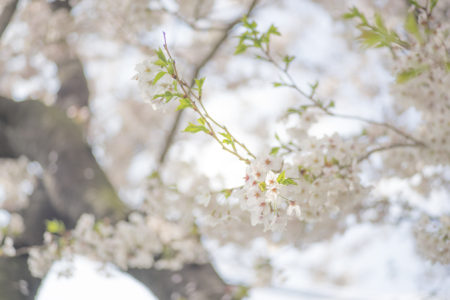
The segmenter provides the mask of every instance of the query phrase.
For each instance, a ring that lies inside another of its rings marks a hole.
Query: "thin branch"
[[[228,152],[237,157],[241,160],[248,164],[250,163],[249,159],[242,156],[237,149],[235,144],[239,145],[246,152],[248,156],[252,158],[256,158],[243,143],[239,142],[228,130],[225,126],[218,123],[215,119],[210,116],[203,103],[202,98],[201,90],[199,88],[198,94],[195,94],[192,89],[193,85],[188,85],[181,77],[177,70],[175,61],[172,56],[169,49],[166,39],[165,32],[164,34],[164,48],[169,58],[169,61],[173,62],[173,77],[177,82],[182,91],[192,106],[192,109],[198,114],[206,125],[208,129],[208,134],[212,136],[222,147],[222,149]],[[229,138],[231,143],[231,149],[224,144],[220,139],[217,134],[217,128],[225,131]]]
[[[196,67],[194,70],[190,85],[192,87],[194,83],[200,72],[204,67],[213,57],[228,37],[233,28],[239,23],[242,17],[237,18],[226,27],[221,37],[217,41],[214,45],[211,50]],[[162,165],[164,162],[167,154],[172,144],[180,122],[183,110],[179,110],[177,113],[165,142],[164,147],[159,159],[159,165]],[[257,4],[259,0],[253,0],[247,11],[245,15],[250,15]]]
[[[350,119],[359,121],[374,125],[380,126],[389,129],[411,141],[413,141],[416,145],[425,146],[426,146],[424,143],[416,139],[415,138],[396,127],[388,123],[384,122],[380,122],[368,119],[363,118],[358,116],[341,114],[331,112],[326,108],[321,108],[327,115],[339,118]]]
[[[417,145],[426,146],[424,143],[416,139],[410,135],[391,124],[385,122],[381,122],[372,120],[357,116],[335,113],[329,110],[329,108],[325,107],[322,102],[318,99],[314,98],[314,94],[309,94],[300,89],[291,75],[286,68],[279,65],[271,55],[267,49],[263,52],[266,56],[266,60],[272,64],[285,75],[289,82],[286,86],[292,88],[313,103],[315,107],[319,108],[321,110],[326,114],[330,116],[339,118],[357,120],[369,124],[384,127],[413,142]]]
[[[418,144],[398,143],[397,144],[393,144],[386,146],[375,148],[369,151],[363,156],[359,158],[358,158],[357,162],[359,163],[367,159],[373,154],[379,152],[385,151],[398,148],[413,147],[423,147],[423,145],[419,144]]]
[[[18,0],[11,0],[4,8],[0,16],[0,39],[10,22],[16,10],[18,2]]]
[[[150,10],[153,12],[160,12],[165,13],[171,15],[175,17],[179,20],[184,23],[192,29],[196,31],[223,31],[228,30],[226,26],[221,27],[213,26],[205,27],[201,27],[195,22],[191,21],[180,14],[176,11],[172,11],[167,8],[162,4],[161,3],[161,8],[156,10]]]

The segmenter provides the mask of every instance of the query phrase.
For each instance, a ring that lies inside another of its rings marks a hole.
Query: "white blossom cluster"
[[[28,265],[31,274],[36,277],[42,278],[46,275],[53,263],[65,253],[65,251],[61,251],[60,245],[49,232],[44,233],[44,245],[37,247],[33,247],[29,250]]]
[[[448,56],[450,28],[449,24],[443,25],[435,24],[436,28],[431,29],[435,32],[423,43],[417,43],[412,46],[407,55],[401,58],[397,65],[397,72],[406,74],[410,72],[415,74],[412,78],[403,83],[396,84],[394,88],[394,93],[397,97],[397,103],[404,109],[414,107],[420,114],[421,122],[415,133],[416,138],[421,141],[426,145],[418,155],[418,159],[424,161],[425,164],[441,164],[448,165],[450,161],[450,97],[448,91],[450,84],[450,73],[448,67]]]
[[[14,246],[14,237],[16,237],[23,233],[25,227],[24,226],[23,219],[20,215],[15,213],[11,213],[10,215],[8,224],[4,227],[0,227],[0,256],[12,256],[16,255],[16,250]]]
[[[23,156],[16,160],[7,159],[3,160],[0,169],[0,209],[5,209],[10,212],[22,209],[28,206],[28,197],[33,189],[35,181],[33,176],[28,171],[29,161]]]
[[[132,213],[129,217],[129,221],[121,221],[114,225],[103,222],[96,222],[94,216],[87,214],[81,216],[75,228],[70,234],[70,238],[56,238],[47,232],[44,237],[45,243],[42,247],[33,248],[30,252],[29,265],[33,275],[39,277],[45,275],[53,262],[60,257],[70,257],[76,254],[83,255],[104,263],[111,262],[123,269],[132,268],[147,268],[154,267],[160,269],[180,269],[184,263],[201,262],[205,260],[205,253],[198,244],[198,240],[178,226],[165,221],[157,217],[146,217],[138,213]]]
[[[16,250],[14,246],[14,242],[13,238],[9,236],[3,237],[2,236],[1,232],[0,234],[0,256],[13,256],[16,254]]]
[[[416,244],[419,251],[422,255],[434,262],[438,262],[444,264],[450,264],[450,215],[445,215],[437,219],[432,219],[427,216],[422,217],[418,223],[415,229]]]
[[[318,139],[313,137],[303,140],[304,147],[294,153],[283,163],[280,158],[267,156],[252,161],[246,172],[244,187],[235,192],[235,196],[239,199],[242,209],[250,212],[252,225],[263,224],[266,230],[278,231],[284,228],[291,217],[306,222],[318,222],[337,213],[341,204],[347,202],[351,203],[361,199],[365,192],[365,188],[361,186],[357,172],[355,148],[352,144],[347,144],[335,134],[334,136]]]
[[[154,58],[145,60],[137,65],[135,69],[138,73],[132,78],[138,81],[138,83],[140,90],[147,102],[151,103],[154,110],[162,109],[165,103],[165,97],[158,97],[158,95],[163,95],[167,91],[173,91],[173,80],[167,73],[161,77],[157,75],[163,70],[155,63],[159,58],[155,56]]]

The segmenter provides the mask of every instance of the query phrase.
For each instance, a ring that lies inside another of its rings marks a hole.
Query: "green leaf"
[[[315,93],[319,85],[319,82],[317,81],[316,80],[314,84],[310,84],[311,89],[311,93],[310,96],[314,96]]]
[[[328,103],[328,108],[334,108],[335,106],[335,102],[334,101],[330,101],[329,105]]]
[[[364,128],[361,133],[362,136],[367,136],[368,134],[367,129]]]
[[[375,23],[378,28],[381,32],[387,32],[387,28],[385,27],[384,22],[380,14],[376,13],[375,14]]]
[[[205,125],[206,123],[205,119],[204,118],[200,118],[196,120],[202,125]]]
[[[421,36],[418,25],[416,19],[416,18],[413,13],[408,13],[405,24],[405,29],[411,34],[421,43],[423,42],[422,36]]]
[[[361,35],[357,38],[363,41],[361,42],[365,45],[364,46],[369,48],[372,47],[378,47],[386,45],[383,41],[383,37],[378,33],[374,31],[370,30],[361,30]]]
[[[275,87],[279,87],[287,85],[285,83],[277,82],[273,82],[273,86]]]
[[[171,75],[175,74],[174,73],[174,68],[173,63],[172,61],[168,63],[167,66],[167,72]]]
[[[357,8],[356,7],[352,7],[349,12],[346,13],[342,15],[342,18],[345,19],[351,19],[357,17],[359,17],[360,14]]]
[[[179,111],[177,110],[182,110],[186,108],[191,108],[192,106],[192,105],[189,99],[187,98],[179,98],[179,101],[180,103],[176,110]]]
[[[165,98],[165,102],[168,103],[175,95],[170,92],[171,91],[166,91],[163,96]]]
[[[234,145],[234,141],[230,134],[228,133],[218,133],[224,137],[226,138],[222,140],[222,144],[223,143],[230,145]]]
[[[283,180],[282,184],[285,185],[299,185],[294,181],[295,180],[291,178],[287,178]]]
[[[231,135],[228,133],[219,133],[219,134],[228,139],[231,139]]]
[[[266,191],[266,183],[263,181],[259,183],[258,186],[262,192]]]
[[[205,80],[205,77],[199,79],[195,79],[195,82],[198,90],[201,91]]]
[[[397,74],[396,81],[399,84],[404,83],[420,75],[426,68],[427,67],[422,67],[420,68],[411,68]]]
[[[51,233],[54,234],[61,234],[65,232],[65,226],[63,222],[58,220],[46,220],[46,230]]]
[[[205,126],[201,125],[196,125],[192,123],[188,123],[190,124],[184,129],[184,132],[188,132],[195,133],[202,131],[206,133],[209,133],[208,129]]]
[[[316,80],[314,84],[310,84],[310,86],[312,90],[316,90],[318,88],[319,84],[318,80],[317,82]]]
[[[166,66],[166,62],[165,62],[160,59],[159,59],[152,64],[162,67]]]
[[[162,49],[160,47],[156,52],[157,55],[159,59],[165,63],[167,63],[167,60],[164,54]]]
[[[295,179],[290,178],[286,178],[285,175],[285,171],[283,170],[279,175],[277,178],[277,182],[280,184],[285,185],[297,185],[297,183],[293,180]]]
[[[248,46],[242,43],[240,43],[236,48],[235,53],[234,51],[234,55],[237,55],[243,53],[247,50]]]
[[[284,179],[285,181],[285,170],[284,170],[278,175],[277,180],[278,183],[282,183],[283,181]]]
[[[257,27],[257,23],[254,21],[250,23],[248,20],[247,16],[245,15],[244,17],[243,15],[242,22],[244,26],[245,27],[249,29],[255,29]]]
[[[233,296],[233,300],[242,300],[247,297],[249,296],[249,294],[250,288],[245,286],[239,286],[237,290],[234,294]]]
[[[285,64],[285,69],[287,70],[290,64],[295,58],[295,56],[292,56],[286,55],[283,57],[283,61]]]
[[[152,85],[154,85],[166,74],[167,74],[166,72],[162,71],[160,71],[154,78],[152,82]]]
[[[232,193],[232,189],[224,189],[220,191],[222,192],[220,193],[224,194],[225,198],[229,198],[230,197]]]
[[[356,7],[352,7],[350,11],[349,12],[344,14],[342,17],[345,19],[359,18],[361,22],[360,26],[364,26],[368,25],[367,19],[366,19],[365,15],[360,12]]]
[[[302,115],[302,111],[299,110],[294,108],[288,108],[287,113],[290,114],[295,113],[301,115]]]
[[[432,11],[437,4],[438,2],[438,0],[431,0],[430,9],[430,13]]]
[[[416,2],[418,1],[413,0],[409,0],[410,4],[416,7],[416,8],[420,8],[423,7]]]
[[[271,34],[281,36],[281,33],[279,32],[277,27],[272,24],[269,28],[267,32],[268,37]]]
[[[269,155],[276,155],[278,152],[280,148],[281,147],[273,147],[270,152]]]
[[[159,179],[160,177],[160,176],[158,171],[154,171],[149,175],[148,174],[147,179],[151,180],[152,179]]]

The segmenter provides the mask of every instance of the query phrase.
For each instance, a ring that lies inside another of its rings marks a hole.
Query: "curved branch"
[[[7,4],[6,4],[0,16],[0,38],[1,38],[3,33],[4,33],[12,18],[16,10],[18,2],[18,0],[12,0]]]
[[[358,158],[357,162],[359,163],[367,159],[373,154],[379,152],[381,152],[393,149],[402,148],[406,148],[423,147],[423,145],[421,144],[416,144],[400,143],[396,143],[398,144],[393,144],[386,146],[378,147],[373,149],[369,151],[364,155],[359,158]]]

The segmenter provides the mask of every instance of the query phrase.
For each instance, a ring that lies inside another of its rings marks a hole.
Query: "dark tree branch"
[[[42,280],[31,276],[27,263],[28,255],[25,254],[14,257],[0,257],[0,300],[33,300]],[[58,214],[53,210],[44,186],[42,180],[38,179],[38,183],[29,199],[30,203],[28,208],[20,212],[23,218],[25,227],[25,232],[19,237],[14,240],[15,247],[18,248],[41,244],[45,230],[45,219],[59,219]]]
[[[237,24],[242,20],[242,16],[237,18],[232,22],[223,30],[223,34],[221,36],[213,46],[210,51],[199,63],[194,70],[193,75],[191,79],[190,85],[193,86],[195,80],[199,75],[201,71],[215,55],[223,44],[228,38],[230,33]],[[159,158],[159,166],[163,165],[167,154],[173,142],[176,133],[178,129],[179,123],[184,110],[179,110],[176,114],[175,118],[171,126],[168,134],[165,141],[164,146]],[[259,0],[253,0],[249,7],[244,15],[250,16],[252,12],[257,4]]]
[[[62,112],[56,108],[47,106],[38,101],[30,101],[16,102],[0,96],[0,121],[6,124],[4,133],[14,151],[40,163],[44,170],[43,180],[39,184],[31,200],[30,206],[23,214],[26,219],[27,230],[18,245],[32,245],[40,243],[44,227],[43,223],[45,219],[53,218],[62,219],[69,227],[73,226],[82,213],[92,213],[98,218],[107,217],[114,221],[124,218],[126,214],[126,207],[118,198],[116,193],[92,155],[88,146],[82,137],[80,128],[76,125]],[[152,269],[145,270],[133,269],[128,272],[144,284],[162,299],[171,299],[171,294],[187,295],[193,285],[198,289],[194,298],[186,298],[199,300],[208,299],[220,299],[227,291],[227,286],[215,272],[210,264],[202,265],[187,265],[178,272]],[[177,274],[183,279],[181,283],[174,282],[172,277]],[[24,274],[29,271],[24,269]]]
[[[60,89],[58,90],[55,105],[65,111],[70,107],[74,107],[78,110],[85,107],[88,110],[89,98],[89,90],[87,81],[84,72],[82,63],[78,56],[74,52],[73,48],[67,43],[65,35],[53,44],[57,51],[53,51],[50,59],[56,63],[58,70],[58,78],[61,83]],[[55,11],[62,9],[68,12],[72,9],[68,0],[55,0],[49,3],[52,10]],[[68,15],[66,16],[69,18],[72,16]]]
[[[41,245],[43,241],[43,235],[46,230],[45,220],[50,220],[55,219],[63,221],[68,226],[75,224],[72,220],[65,218],[60,214],[55,211],[51,203],[50,196],[47,192],[45,185],[42,178],[37,178],[37,183],[32,194],[29,196],[29,206],[19,212],[23,218],[25,230],[14,242],[16,248],[28,247],[36,245]]]
[[[5,125],[0,121],[0,158],[18,158],[18,157],[14,151],[11,148],[6,137],[5,132]]]
[[[59,109],[47,106],[38,101],[31,101],[15,102],[0,96],[0,118],[6,125],[4,132],[10,146],[17,154],[24,155],[33,161],[39,162],[45,171],[43,179],[54,208],[63,217],[74,221],[85,212],[95,212],[98,217],[109,217],[116,220],[124,217],[126,210],[125,205],[121,202],[112,186],[92,155],[90,148],[84,141],[80,128],[69,119]]]
[[[34,300],[41,281],[40,279],[32,277],[28,269],[27,260],[28,256],[24,255],[23,256],[13,257],[0,257],[0,300]]]
[[[210,264],[190,264],[184,266],[181,270],[177,271],[149,269],[150,270],[138,269],[131,269],[127,272],[134,277],[150,289],[156,296],[160,300],[184,299],[193,300],[218,300],[223,299],[224,295],[230,294],[230,287],[224,284],[214,269]]]
[[[10,22],[16,10],[18,2],[18,0],[11,0],[4,8],[1,14],[0,15],[0,37],[1,39],[2,35],[6,29]]]

